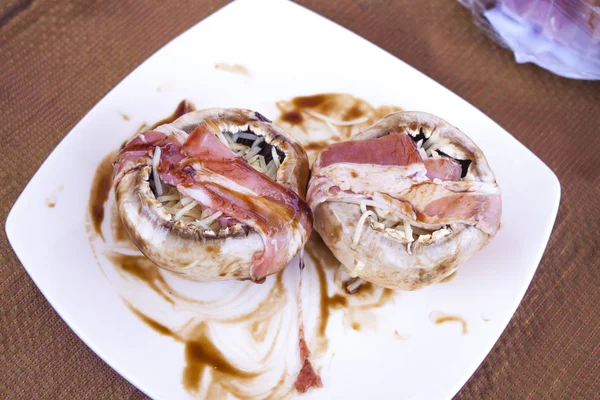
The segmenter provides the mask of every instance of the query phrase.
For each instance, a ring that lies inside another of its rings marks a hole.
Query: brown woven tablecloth
[[[599,398],[600,386],[600,83],[568,80],[553,75],[533,65],[516,65],[511,53],[493,44],[472,24],[470,14],[455,1],[303,0],[302,4],[361,35],[419,69],[482,110],[545,161],[559,177],[562,187],[562,200],[555,228],[543,259],[524,300],[500,340],[457,397],[463,399],[494,398]],[[9,208],[46,157],[83,115],[123,78],[161,46],[225,4],[225,0],[137,1],[111,0],[97,1],[3,0],[0,11],[0,221],[3,227]],[[41,295],[10,248],[3,228],[0,233],[0,398],[144,398],[142,394],[110,368],[77,338]]]

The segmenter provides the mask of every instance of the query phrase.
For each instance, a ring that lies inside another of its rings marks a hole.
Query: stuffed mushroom
[[[119,215],[132,240],[144,254],[162,268],[195,280],[248,279],[259,282],[284,268],[305,243],[312,231],[312,214],[303,198],[308,176],[308,163],[306,154],[299,143],[260,114],[249,110],[235,109],[207,109],[187,113],[173,122],[139,134],[124,144],[115,161],[114,185]]]
[[[397,112],[387,116],[349,141],[329,145],[320,152],[312,166],[307,198],[315,219],[315,229],[351,276],[383,287],[402,290],[413,290],[437,282],[451,274],[491,240],[499,228],[502,206],[499,186],[481,150],[460,130],[437,117],[423,112]]]

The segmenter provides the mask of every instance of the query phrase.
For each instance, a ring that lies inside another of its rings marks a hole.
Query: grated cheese
[[[387,211],[385,211],[382,209],[378,207],[374,207],[374,210],[378,217],[384,219],[385,219],[387,215]]]
[[[257,140],[257,138],[262,138],[262,136],[259,136],[252,133],[243,132],[239,132],[234,135],[237,135],[236,140],[239,138],[250,140]]]
[[[232,144],[230,144],[230,149],[237,153],[239,156],[241,152],[245,152],[248,148],[248,146],[242,144],[234,143]]]
[[[350,277],[354,278],[358,277],[358,276],[363,269],[364,269],[365,265],[363,262],[357,260],[355,268],[349,272]]]
[[[330,122],[329,121],[325,121],[326,124],[335,135],[338,135],[339,133],[338,129]]]
[[[194,201],[193,201],[181,209],[175,214],[174,219],[176,221],[180,220],[183,215],[187,212],[194,208],[198,203]]]
[[[372,200],[364,199],[363,199],[358,203],[356,199],[350,197],[348,198],[341,198],[336,200],[336,201],[341,202],[352,204],[356,204],[364,203],[365,206],[378,207],[385,209],[387,208],[386,205],[378,203],[378,202]]]
[[[260,155],[259,154],[258,158],[260,169],[260,171],[266,171],[267,169],[266,162],[264,156]]]
[[[222,215],[223,215],[223,212],[222,211],[218,211],[207,217],[201,220],[199,220],[200,223],[205,224],[208,226]]]
[[[365,201],[361,201],[360,205],[360,209],[362,213],[365,213],[367,210],[366,206]]]
[[[206,119],[205,122],[206,125],[215,135],[223,144],[229,148],[230,148],[228,140],[225,137],[221,131],[221,129],[217,126],[215,122],[209,119]]]
[[[180,200],[181,203],[184,207],[194,201],[193,200],[193,199],[189,197],[182,197]]]
[[[259,155],[257,154],[252,157],[248,159],[247,158],[248,163],[252,164],[257,162],[259,157]]]
[[[431,140],[428,140],[423,143],[423,147],[426,151],[430,149],[435,143],[435,141],[430,139]]]
[[[257,145],[253,144],[253,147],[248,150],[244,156],[245,160],[249,160],[256,155],[261,151],[261,148]]]
[[[279,161],[279,156],[275,147],[276,146],[272,146],[271,148],[272,158],[277,168],[279,168],[281,164],[280,159]]]
[[[171,201],[174,200],[179,200],[180,198],[180,196],[175,194],[168,194],[170,195],[165,195],[157,197],[157,200],[164,203],[165,202]]]
[[[266,166],[268,176],[272,178],[274,180],[276,180],[277,171],[277,167],[273,159],[267,164],[267,168]]]
[[[202,218],[201,214],[202,214],[200,210],[197,209],[197,207],[194,207],[194,208],[188,211],[184,216],[185,219],[185,217],[189,217],[192,219],[198,219],[198,220]]]
[[[397,221],[396,221],[389,219],[385,219],[383,222],[384,226],[387,228],[391,228],[395,225],[397,225]]]
[[[228,141],[223,134],[219,131],[220,132],[215,133],[217,137],[223,144],[229,148],[230,148],[229,142]]]
[[[413,232],[411,227],[408,221],[404,220],[403,223],[404,230],[406,237],[409,242],[411,242],[415,239],[413,237]]]
[[[351,283],[347,285],[346,290],[347,292],[351,294],[355,293],[358,288],[365,283],[366,283],[366,281],[360,278],[355,278]]]
[[[426,151],[428,155],[432,156],[433,152],[439,150],[444,146],[445,146],[451,143],[445,138],[443,138],[435,142],[431,139],[427,142],[431,142],[431,145],[427,146]]]
[[[371,216],[372,217],[376,220],[376,214],[372,211],[368,210],[362,214],[357,224],[353,239],[353,245],[357,245],[359,241],[360,235],[361,235],[363,226],[367,218]]]
[[[387,209],[374,201],[370,200],[363,200],[358,204],[362,213],[357,224],[353,238],[353,246],[356,246],[359,242],[363,227],[369,217],[371,218],[370,226],[377,231],[385,231],[388,235],[405,243],[408,254],[412,254],[412,247],[415,242],[422,243],[426,243],[443,238],[452,232],[451,227],[446,226],[432,232],[418,228],[416,233],[408,220],[404,219],[396,219],[392,214],[388,214]],[[348,268],[353,274],[357,274]]]

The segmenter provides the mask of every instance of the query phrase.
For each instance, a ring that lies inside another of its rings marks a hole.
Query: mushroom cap
[[[216,231],[208,230],[173,219],[157,199],[150,185],[152,169],[150,157],[133,165],[127,165],[123,172],[115,176],[115,191],[119,215],[131,239],[142,252],[160,267],[193,280],[252,279],[250,272],[255,254],[264,250],[263,240],[260,234],[251,228],[239,224]],[[169,124],[159,126],[155,130],[163,133],[183,136],[192,132],[199,124],[208,119],[215,123],[222,132],[250,131],[265,138],[265,142],[275,147],[286,155],[278,170],[276,181],[304,197],[309,168],[307,157],[300,143],[259,114],[249,110],[212,108],[188,113]],[[279,250],[287,253],[288,262],[300,249],[309,237],[301,224],[296,224],[288,248]],[[275,273],[286,266],[282,265],[270,273]]]
[[[493,235],[469,224],[453,224],[449,234],[426,241],[415,241],[411,243],[409,251],[406,241],[394,236],[392,229],[377,229],[372,224],[364,223],[358,244],[353,245],[353,238],[357,224],[362,214],[359,205],[345,202],[326,201],[317,205],[313,210],[315,221],[315,229],[321,236],[326,244],[341,263],[354,271],[358,277],[382,287],[400,290],[412,290],[424,287],[441,280],[451,274],[488,243]],[[449,144],[450,157],[472,160],[467,171],[467,179],[482,182],[489,182],[495,185],[495,178],[481,150],[460,130],[434,115],[422,112],[406,112],[402,111],[388,115],[364,131],[354,136],[350,140],[361,140],[378,138],[390,134],[410,134],[414,136],[420,133],[422,127],[426,137],[433,137],[437,140],[446,140]]]

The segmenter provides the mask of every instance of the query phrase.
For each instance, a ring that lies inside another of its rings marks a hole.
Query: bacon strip
[[[254,228],[263,238],[264,250],[254,254],[252,267],[250,271],[252,279],[258,281],[283,267],[289,257],[286,251],[288,241],[294,234],[295,228],[302,225],[308,237],[312,230],[312,220],[308,205],[292,190],[275,182],[256,170],[217,139],[215,135],[204,125],[199,125],[187,138],[184,143],[178,142],[176,138],[154,131],[144,133],[143,138],[139,136],[132,140],[121,150],[115,168],[115,177],[122,176],[129,169],[140,165],[140,158],[148,160],[156,147],[161,147],[161,156],[158,168],[161,180],[173,186],[199,203]]]
[[[419,154],[417,147],[413,140],[407,134],[395,134],[384,136],[380,138],[357,141],[350,141],[335,143],[328,146],[320,153],[320,167],[325,167],[334,163],[347,162],[362,164],[395,165],[403,166],[409,164],[422,162],[422,158]]]
[[[461,179],[461,164],[449,158],[440,158],[423,160],[415,143],[408,134],[391,134],[379,138],[356,141],[350,141],[331,144],[322,151],[317,162],[319,167],[323,168],[336,163],[345,163],[406,166],[415,163],[424,163],[427,171],[427,177],[431,179],[453,180],[457,181]]]
[[[431,179],[440,179],[444,181],[460,181],[461,179],[462,168],[460,164],[452,159],[446,158],[437,158],[433,159],[429,159],[423,160],[427,172],[426,176]]]
[[[304,393],[312,387],[321,388],[323,385],[321,378],[312,365],[310,359],[311,353],[305,338],[305,334],[302,309],[302,285],[304,265],[304,253],[302,249],[299,259],[299,271],[298,290],[297,305],[298,303],[299,342],[300,358],[302,367],[295,382],[295,388],[300,393]]]
[[[493,236],[499,227],[501,210],[501,201],[497,184],[490,182],[466,181],[461,180],[462,167],[458,162],[446,157],[422,160],[412,139],[405,134],[394,134],[379,138],[333,144],[324,149],[313,165],[311,182],[306,199],[313,210],[323,201],[341,201],[359,204],[365,200],[378,203],[380,207],[391,211],[400,217],[409,220],[417,226],[429,229],[437,226],[458,223],[473,225]],[[417,168],[419,164],[425,166],[426,174],[422,168]]]
[[[137,136],[125,144],[119,153],[114,166],[114,177],[115,184],[120,181],[121,177],[130,170],[148,163],[148,161],[152,156],[155,147],[161,147],[161,159],[167,160],[170,164],[178,164],[184,157],[180,152],[181,144],[176,138],[157,131],[147,131]]]
[[[311,363],[307,357],[303,362],[303,366],[296,380],[295,385],[296,390],[300,393],[305,393],[309,388],[313,387],[320,388],[324,386],[320,377],[314,369]]]

